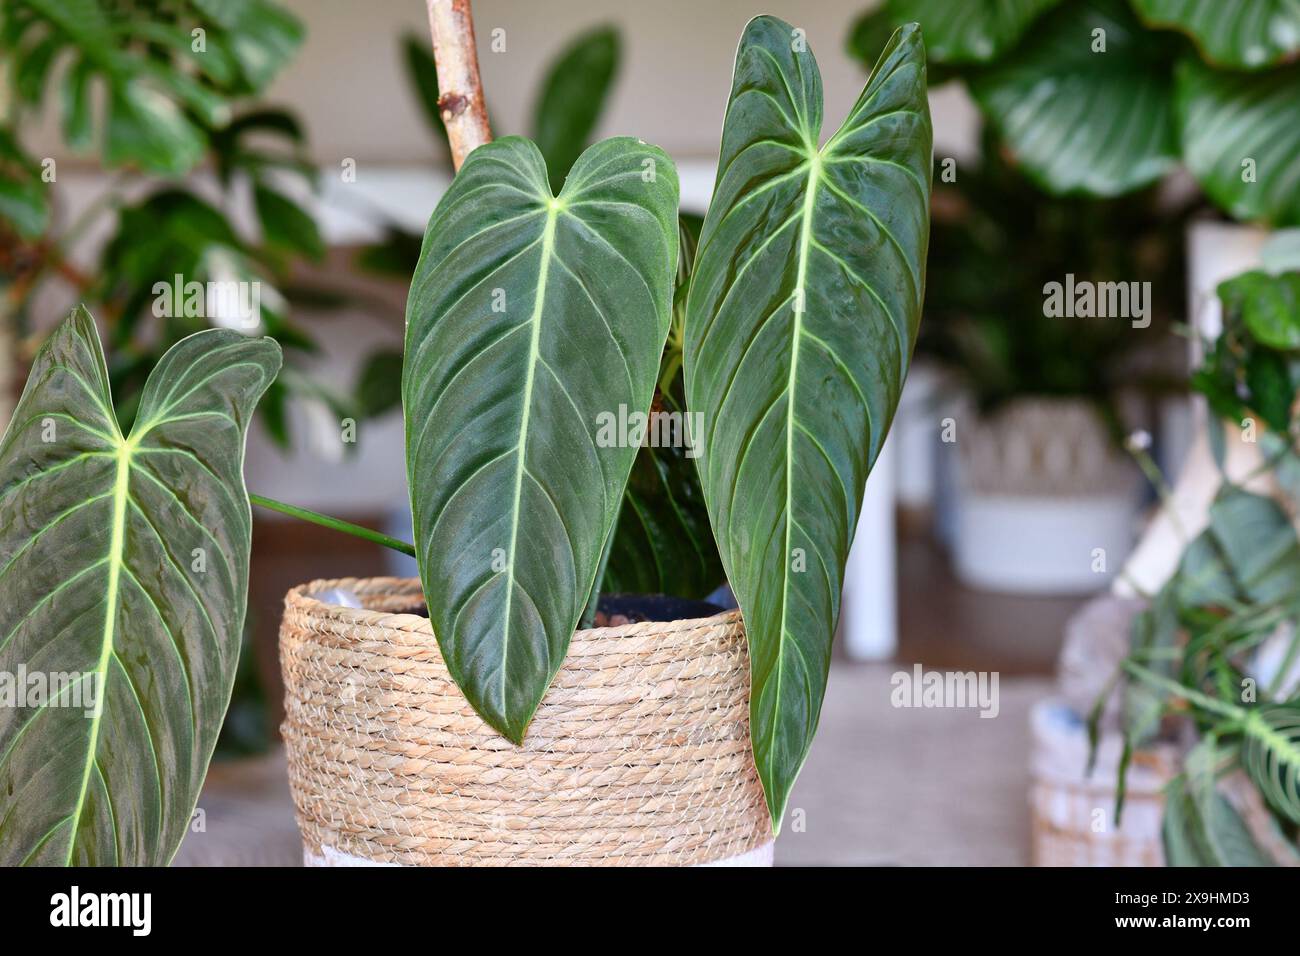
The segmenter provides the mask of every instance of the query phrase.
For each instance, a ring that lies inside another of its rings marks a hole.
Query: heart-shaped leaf
[[[1259,69],[1292,58],[1300,51],[1300,5],[1293,0],[1234,0],[1230,2],[1199,0],[1131,0],[1134,8],[1145,23],[1152,26],[1173,28],[1191,36],[1204,59],[1218,66],[1233,69]]]
[[[131,435],[123,437],[112,409],[104,358],[92,318],[81,308],[59,327],[41,348],[0,450],[0,674],[10,676],[6,705],[0,708],[0,864],[166,865],[186,832],[229,701],[246,607],[251,516],[242,476],[244,437],[254,406],[279,369],[279,348],[271,339],[250,339],[229,330],[207,330],[188,337],[168,351],[149,378]]]
[[[1115,196],[1154,182],[1172,168],[1178,155],[1172,106],[1172,49],[1166,38],[1145,30],[1121,0],[1081,0],[1051,11],[1035,26],[1031,36],[987,70],[971,76],[969,87],[986,118],[993,122],[1029,176],[1050,192]]]
[[[629,137],[602,141],[581,154],[558,198],[552,198],[544,161],[534,143],[509,136],[478,148],[470,155],[430,220],[408,303],[403,395],[416,550],[432,623],[450,673],[487,722],[518,743],[564,655],[593,587],[600,556],[617,515],[638,445],[606,428],[623,411],[645,413],[649,408],[669,323],[677,248],[677,173],[665,153]]]
[[[1260,73],[1238,73],[1214,70],[1191,58],[1180,64],[1177,74],[1177,97],[1184,161],[1208,196],[1237,220],[1261,220],[1275,226],[1300,225],[1300,82],[1300,64]]]
[[[800,31],[773,17],[758,17],[748,25],[741,40],[723,132],[718,178],[701,239],[687,306],[685,370],[688,407],[704,415],[703,489],[725,568],[747,624],[751,664],[751,728],[755,759],[776,827],[815,730],[826,682],[845,564],[867,477],[891,422],[915,341],[924,286],[932,152],[922,39],[914,25],[896,32],[840,130],[819,150],[823,106],[820,73]]]

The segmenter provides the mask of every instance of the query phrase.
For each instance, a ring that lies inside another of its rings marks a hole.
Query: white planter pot
[[[1132,548],[1136,516],[1132,495],[1056,498],[982,494],[968,490],[961,494],[953,555],[956,574],[965,584],[982,589],[1025,594],[1086,594],[1105,587]],[[1104,560],[1104,570],[1097,570],[1099,561]]]
[[[1133,544],[1139,479],[1136,467],[1115,446],[1096,412],[1084,402],[1075,400],[1024,398],[985,419],[969,409],[958,416],[956,473],[951,545],[955,571],[964,584],[984,589],[1018,593],[1087,594],[1105,586],[1126,561]]]

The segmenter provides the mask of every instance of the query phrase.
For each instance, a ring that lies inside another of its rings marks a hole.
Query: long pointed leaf
[[[131,435],[123,438],[111,406],[104,358],[92,318],[81,308],[59,327],[40,350],[0,452],[0,674],[26,674],[27,695],[0,709],[0,864],[165,865],[186,831],[229,702],[245,613],[251,520],[242,474],[245,431],[255,405],[279,369],[279,347],[269,339],[254,340],[228,330],[207,330],[185,339],[168,351],[148,380]],[[33,681],[45,681],[46,694],[33,697]]]
[[[509,136],[473,151],[432,217],[409,298],[403,390],[415,539],[430,616],[449,671],[478,713],[518,743],[563,657],[593,585],[602,549],[618,512],[637,448],[599,442],[602,416],[649,409],[668,326],[677,253],[677,178],[665,153],[630,138],[609,139],[586,150],[556,200],[552,198],[544,162],[534,143]]]
[[[892,420],[915,340],[924,285],[932,147],[921,33],[912,25],[896,32],[840,130],[818,151],[823,92],[815,59],[791,26],[775,18],[759,17],[747,26],[738,51],[714,197],[705,223],[687,307],[685,372],[688,407],[704,414],[703,489],[725,568],[746,620],[751,654],[751,727],[755,758],[776,826],[816,728],[825,687],[846,559],[866,479]]]

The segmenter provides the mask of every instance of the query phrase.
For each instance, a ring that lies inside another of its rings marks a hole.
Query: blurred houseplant
[[[1159,366],[1170,320],[1182,313],[1181,236],[1193,203],[1172,201],[1151,188],[1113,201],[1044,194],[1007,159],[997,139],[986,130],[979,161],[955,166],[941,159],[936,174],[926,322],[917,352],[940,365],[959,396],[943,411],[922,409],[928,438],[954,450],[955,458],[941,455],[940,464],[953,469],[940,517],[951,540],[957,570],[966,581],[999,590],[1095,590],[1121,565],[1129,547],[1138,476],[1117,442],[1124,420],[1143,410],[1144,400],[1171,384]],[[1123,315],[1070,315],[1051,310],[1049,290],[1088,287],[1104,291],[1109,283],[1123,283],[1131,310]],[[955,180],[943,183],[945,167],[955,171]],[[1094,548],[1105,549],[1100,564]]]
[[[293,322],[290,305],[302,290],[291,276],[296,261],[322,259],[326,247],[312,217],[296,197],[312,193],[318,173],[305,155],[304,131],[293,113],[258,101],[270,82],[296,54],[304,31],[294,16],[272,0],[194,0],[165,4],[133,0],[2,0],[0,46],[6,62],[4,110],[0,130],[0,342],[12,334],[21,348],[3,363],[26,362],[45,332],[32,321],[33,306],[62,311],[77,301],[91,306],[105,326],[110,388],[123,428],[129,428],[147,377],[169,347],[199,329],[219,326],[275,338],[288,359],[260,406],[265,432],[282,447],[289,445],[287,405],[291,398],[326,405],[337,419],[364,413],[359,399],[326,388],[303,373],[302,362],[317,349],[310,332]],[[264,744],[256,675],[246,654],[236,700],[223,745],[237,752]],[[78,184],[93,177],[29,150],[42,114],[55,113],[65,146],[90,166],[98,195],[88,201]]]
[[[1168,786],[1164,815],[1164,848],[1170,865],[1300,865],[1300,629],[1300,543],[1295,528],[1300,492],[1296,399],[1300,392],[1300,272],[1250,272],[1219,285],[1225,327],[1192,381],[1211,406],[1211,442],[1224,473],[1204,530],[1189,542],[1173,574],[1134,621],[1129,652],[1122,664],[1121,731],[1125,742],[1118,783],[1122,801],[1129,754],[1171,735],[1190,737],[1180,776]],[[1255,452],[1255,466],[1234,481],[1223,461],[1238,454],[1227,442]],[[1101,721],[1102,701],[1093,719]]]
[[[1153,209],[1145,195],[1181,162],[1210,200],[1235,219],[1275,226],[1297,222],[1300,212],[1292,185],[1300,168],[1297,127],[1291,120],[1300,108],[1300,67],[1290,63],[1300,49],[1300,11],[1292,4],[1263,0],[1226,4],[1190,4],[1167,0],[971,0],[956,17],[948,4],[934,0],[886,0],[856,22],[849,38],[849,50],[869,49],[876,38],[902,20],[918,19],[925,30],[935,77],[963,82],[983,115],[988,132],[982,162],[1002,153],[1043,193],[1080,200],[1054,204],[1092,227],[1130,229],[1134,219],[1118,202],[1092,213],[1082,198],[1105,199],[1139,193],[1139,208]],[[986,319],[967,329],[965,356],[991,386],[1077,390],[1095,397],[1120,374],[1111,346],[1125,350],[1122,337],[1085,328],[1080,320],[1042,320],[1031,330],[1028,320],[1012,340]],[[1159,232],[1170,256],[1178,240],[1164,225],[1185,222],[1189,207],[1180,207],[1141,224],[1135,268],[1125,261],[1112,262],[1113,272],[1093,279],[1144,280],[1141,244]],[[1067,271],[1079,278],[1102,262],[1066,247],[1053,275],[1039,275],[1025,295],[1039,295],[1045,281],[1064,282]],[[1171,269],[1151,278],[1166,283],[1152,286],[1167,315],[1180,318],[1181,278]],[[1077,587],[1101,583],[1105,575],[1086,575],[1090,554],[1073,545]],[[1052,205],[1022,182],[1019,193],[1006,197],[1014,209],[1042,203],[1049,219]],[[977,576],[999,573],[996,561],[958,562]],[[1097,441],[1098,428],[1045,420],[1045,431],[1083,427]],[[1106,545],[1108,572],[1116,570],[1125,549]],[[942,248],[944,226],[937,206],[936,248]],[[1026,551],[1025,569],[1048,571]],[[973,445],[959,449],[966,461],[980,450]],[[958,189],[969,170],[954,167]],[[1060,539],[1062,529],[1044,529],[1046,537]],[[1006,376],[1007,359],[1014,356],[1016,372]],[[987,373],[1005,378],[998,386]],[[996,266],[987,276],[1006,274]]]

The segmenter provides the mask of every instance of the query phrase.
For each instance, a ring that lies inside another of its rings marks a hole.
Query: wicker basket
[[[293,794],[308,861],[421,865],[600,864],[681,865],[770,858],[770,824],[752,759],[748,715],[748,662],[742,622],[735,612],[705,619],[579,630],[520,747],[499,736],[476,715],[448,675],[428,619],[411,613],[424,605],[418,580],[382,579],[320,581],[289,591],[281,632],[281,655],[286,695],[285,739]],[[329,606],[311,597],[331,587],[356,592],[366,609]]]
[[[1126,801],[1120,828],[1113,825],[1121,741],[1116,734],[1105,734],[1100,740],[1094,773],[1087,775],[1088,741],[1084,724],[1059,700],[1038,701],[1031,713],[1032,750],[1030,799],[1033,863],[1038,866],[1163,866],[1165,861],[1161,833],[1165,787],[1178,771],[1177,748],[1164,744],[1134,753],[1128,773]]]

